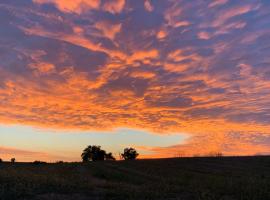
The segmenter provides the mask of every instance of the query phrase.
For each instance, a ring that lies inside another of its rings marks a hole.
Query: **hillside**
[[[81,163],[45,164],[19,163],[0,163],[0,199],[7,200],[25,199],[48,200],[61,200],[65,199],[69,200],[124,199],[143,199],[198,200],[216,200],[214,199],[231,200],[237,199],[246,200],[265,200],[270,199],[270,157],[262,156],[256,157],[233,157],[211,158],[188,158],[148,160],[105,162],[94,162],[86,164]]]

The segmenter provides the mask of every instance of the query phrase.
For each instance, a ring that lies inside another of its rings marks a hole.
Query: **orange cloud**
[[[167,32],[164,30],[160,30],[157,34],[157,38],[159,39],[163,39],[167,36]]]
[[[67,42],[72,44],[81,46],[90,50],[97,51],[105,52],[110,54],[113,58],[113,56],[120,57],[125,57],[126,55],[121,52],[116,50],[112,50],[102,47],[99,43],[95,43],[93,42],[89,39],[82,35],[78,35],[62,33],[61,32],[57,33],[49,32],[39,27],[27,28],[20,27],[27,34],[32,35],[36,35],[44,37],[47,37]],[[105,29],[103,26],[104,32],[104,34],[110,37],[114,36],[121,27],[121,25],[118,25],[113,28],[115,32],[114,33],[110,33],[106,32],[107,28]],[[81,32],[83,30],[80,30],[80,34]]]
[[[111,22],[102,21],[101,22],[97,22],[95,26],[96,26],[96,28],[100,30],[104,36],[112,40],[114,40],[115,37],[117,33],[119,33],[121,30],[121,26],[123,25],[119,24],[114,24],[116,25],[109,23]]]
[[[124,8],[125,4],[125,0],[112,0],[110,1],[105,1],[104,6],[103,4],[103,9],[106,11],[110,12],[114,14],[122,12],[122,11]]]
[[[157,58],[159,54],[158,50],[154,49],[146,51],[137,51],[132,54],[128,59],[131,63],[132,62],[138,60],[150,59],[153,58],[153,59]]]
[[[73,12],[80,13],[85,10],[96,9],[98,9],[100,4],[100,0],[74,0],[70,1],[64,0],[33,0],[33,2],[41,4],[48,3],[54,3],[61,11],[68,12]]]
[[[253,141],[259,136],[255,133],[251,133],[247,134],[242,132],[243,133],[229,134],[217,133],[212,135],[208,133],[207,135],[201,136],[196,136],[182,143],[177,144],[173,146],[163,147],[139,146],[136,147],[139,151],[144,152],[139,158],[155,158],[178,157],[206,156],[214,156],[218,153],[221,153],[226,156],[231,156],[240,155],[244,156],[261,155],[266,155],[270,153],[270,149],[268,145],[262,145]],[[232,136],[236,134],[238,136]]]
[[[42,63],[35,63],[34,65],[34,63],[30,65],[30,68],[37,70],[37,73],[42,73],[42,74],[46,73],[45,74],[53,72],[55,68],[53,67],[55,66],[49,63],[44,63],[40,62]]]

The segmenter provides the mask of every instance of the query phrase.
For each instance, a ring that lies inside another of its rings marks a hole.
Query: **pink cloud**
[[[155,9],[154,8],[149,0],[145,0],[144,5],[145,9],[149,12],[151,12]]]

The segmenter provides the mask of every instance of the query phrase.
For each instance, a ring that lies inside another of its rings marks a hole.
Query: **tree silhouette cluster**
[[[82,155],[81,153],[81,157],[83,162],[94,161],[114,160],[115,160],[111,152],[107,153],[106,152],[106,151],[101,149],[101,146],[91,145],[90,145],[84,149]]]
[[[122,158],[126,160],[135,160],[138,156],[139,155],[135,149],[133,148],[125,148],[124,151],[125,152],[121,154]]]
[[[93,145],[89,145],[84,149],[82,155],[81,153],[82,162],[95,161],[114,160],[116,160],[115,159],[111,152],[107,153],[105,150],[101,149],[101,146]],[[135,160],[139,154],[137,152],[134,148],[125,148],[123,153],[121,155],[122,158],[126,160]]]

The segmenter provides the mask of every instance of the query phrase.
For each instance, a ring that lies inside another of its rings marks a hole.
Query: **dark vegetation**
[[[134,148],[125,148],[124,151],[125,152],[121,154],[122,158],[125,160],[135,160],[137,158],[139,154],[137,152]]]
[[[42,164],[46,164],[46,162],[37,160],[33,162],[33,164],[38,165]]]
[[[115,161],[93,162],[69,163],[39,164],[35,165],[32,163],[6,163],[4,162],[0,164],[0,200],[15,200],[19,199],[30,200],[77,200],[108,199],[122,200],[135,199],[141,200],[148,199],[159,200],[163,199],[168,200],[270,200],[270,157],[264,156],[258,156],[256,157],[205,157],[183,158],[167,159]]]
[[[105,150],[101,149],[101,146],[93,145],[89,145],[84,149],[82,154],[81,155],[82,160],[83,162],[96,161],[102,161],[107,160],[112,161],[116,160],[114,156],[113,156],[111,152],[107,153]],[[125,160],[134,160],[138,157],[139,153],[133,148],[125,148],[123,153],[121,154],[121,158]]]
[[[115,159],[110,151],[110,153],[106,153],[106,151],[101,149],[101,147],[99,146],[93,145],[89,145],[89,146],[85,148],[81,156],[83,162],[94,161],[98,161],[111,160],[115,160]]]

